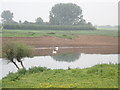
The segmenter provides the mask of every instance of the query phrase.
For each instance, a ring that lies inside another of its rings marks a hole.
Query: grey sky
[[[118,0],[40,0],[42,1],[38,0],[1,0],[0,3],[0,13],[4,10],[9,10],[14,13],[14,20],[18,21],[20,20],[24,21],[26,20],[34,22],[37,17],[39,17],[43,18],[44,21],[49,21],[49,12],[53,6],[57,3],[70,3],[68,2],[74,3],[78,5],[82,8],[83,12],[83,16],[84,18],[87,22],[91,22],[95,25],[117,25],[118,23]]]

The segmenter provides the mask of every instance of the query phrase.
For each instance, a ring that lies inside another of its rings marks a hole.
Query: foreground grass
[[[70,31],[66,30],[67,31],[63,30],[65,31],[57,30],[2,30],[2,32],[0,36],[5,37],[33,37],[48,36],[53,36],[63,38],[73,38],[80,35],[95,35],[110,36],[118,36],[118,32],[115,28],[115,30],[104,30],[98,29],[100,30],[74,30]]]
[[[111,64],[103,64],[101,65],[97,65],[89,68],[81,69],[70,69],[70,68],[67,70],[60,69],[56,70],[50,70],[45,68],[39,67],[35,67],[26,71],[27,70],[21,70],[18,72],[14,74],[10,74],[2,80],[3,89],[4,88],[118,88],[118,66],[116,63],[115,65]]]

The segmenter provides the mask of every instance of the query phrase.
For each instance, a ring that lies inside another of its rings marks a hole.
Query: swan
[[[54,50],[53,51],[52,53],[55,54],[58,52]]]
[[[55,50],[58,51],[58,47],[55,47]]]
[[[56,49],[53,49],[52,53],[55,54],[56,54],[59,48],[57,47],[54,48]]]

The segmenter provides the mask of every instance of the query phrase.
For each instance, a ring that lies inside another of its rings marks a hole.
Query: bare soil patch
[[[60,38],[56,37],[47,36],[41,37],[33,37],[35,38],[31,37],[4,37],[3,36],[2,41],[3,46],[6,42],[11,41],[20,41],[32,46],[36,48],[43,47],[57,47],[55,46],[60,47],[96,47],[94,48],[71,48],[63,49],[59,49],[58,53],[95,53],[93,54],[99,53],[103,54],[105,53],[109,54],[118,53],[118,37],[106,36],[90,36],[82,35],[73,39]],[[52,49],[36,49],[36,55],[51,55],[52,53]]]

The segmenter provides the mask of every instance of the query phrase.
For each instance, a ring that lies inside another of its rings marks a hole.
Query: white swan
[[[58,52],[53,50],[53,52],[51,53],[55,54]]]
[[[56,54],[59,48],[57,47],[54,48],[56,49],[53,49],[52,53],[55,54]]]
[[[57,52],[59,48],[57,47],[55,47],[55,49]]]

